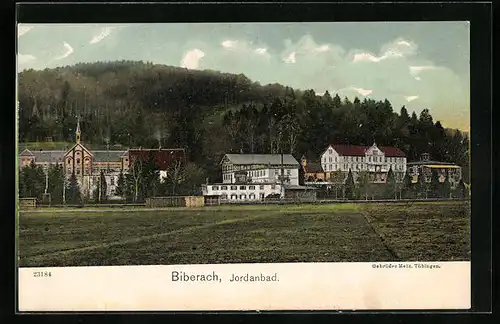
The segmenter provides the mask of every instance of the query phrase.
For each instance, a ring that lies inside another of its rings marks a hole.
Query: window
[[[240,190],[246,190],[246,186],[240,186]]]
[[[264,190],[264,185],[260,185],[259,188],[260,190]]]
[[[271,187],[272,190],[276,189],[276,185],[272,184]]]
[[[219,190],[218,186],[212,186],[212,190]]]
[[[237,186],[231,186],[231,190],[237,190]]]
[[[333,154],[333,150],[331,149],[329,149],[328,152],[330,155]]]
[[[227,186],[221,186],[221,190],[227,190]]]
[[[226,195],[225,193],[221,195],[221,199],[227,199],[227,193]]]
[[[113,176],[112,178],[111,176],[110,181],[111,186],[114,186],[114,181],[115,183],[114,179],[115,180]]]
[[[251,185],[253,186],[249,186],[250,191],[251,190],[255,190],[255,186]]]
[[[68,159],[67,162],[68,166],[70,163],[70,159]]]
[[[81,159],[77,158],[76,163],[79,164],[80,164],[80,160]]]
[[[80,175],[80,169],[77,169],[77,174]]]
[[[329,162],[332,162],[332,157],[329,157]]]
[[[287,171],[287,175],[290,176],[291,175],[291,171],[289,168]]]

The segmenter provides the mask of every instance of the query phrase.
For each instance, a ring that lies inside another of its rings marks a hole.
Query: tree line
[[[321,199],[346,199],[350,200],[401,199],[418,199],[441,198],[468,198],[468,190],[462,178],[456,187],[452,188],[449,179],[449,174],[447,171],[444,181],[440,183],[437,171],[433,170],[431,174],[431,180],[429,183],[425,182],[423,176],[419,176],[416,183],[412,183],[412,178],[407,171],[402,181],[398,182],[391,167],[388,172],[386,181],[383,183],[374,183],[370,181],[367,172],[363,171],[359,173],[357,182],[356,183],[350,169],[345,180],[345,181],[334,182],[328,187],[322,185],[316,186],[318,190],[317,197]]]
[[[150,152],[148,159],[136,161],[127,172],[120,172],[113,197],[121,197],[123,202],[134,203],[143,203],[146,198],[158,196],[183,195],[199,195],[204,178],[203,170],[192,163],[185,164],[178,162],[171,165],[168,169],[166,179],[160,179],[160,172]],[[61,165],[51,164],[45,171],[42,166],[33,163],[20,169],[19,180],[19,197],[24,198],[35,198],[40,202],[44,202],[44,193],[50,194],[50,204],[89,204],[110,203],[108,184],[105,173],[101,170],[95,178],[96,182],[92,186],[91,191],[83,192],[74,172],[67,178]]]
[[[43,142],[49,137],[54,141],[74,143],[74,133],[77,117],[81,119],[82,141],[95,145],[119,144],[126,147],[169,147],[186,149],[189,161],[211,182],[222,181],[218,163],[225,153],[291,153],[298,159],[304,154],[314,161],[329,143],[368,145],[395,146],[404,151],[409,161],[417,160],[422,153],[430,153],[432,159],[456,163],[463,168],[464,181],[469,183],[469,139],[466,133],[445,128],[440,121],[434,121],[429,109],[423,106],[420,113],[410,112],[404,106],[395,110],[387,99],[378,101],[370,99],[344,98],[327,92],[320,96],[312,90],[300,90],[277,84],[261,85],[241,75],[222,73],[215,71],[196,71],[144,62],[118,61],[79,64],[40,71],[26,70],[19,74],[19,142]]]

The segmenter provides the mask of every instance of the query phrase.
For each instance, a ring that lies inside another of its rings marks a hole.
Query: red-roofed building
[[[130,149],[125,152],[122,156],[122,160],[123,170],[126,172],[135,161],[139,160],[143,162],[147,162],[151,154],[156,165],[160,171],[160,177],[165,179],[168,169],[171,167],[180,166],[186,164],[186,157],[185,150],[180,148],[170,149],[165,149],[161,148],[157,149],[146,149],[141,148],[137,149]]]
[[[373,182],[385,182],[387,174],[390,168],[394,173],[397,181],[402,181],[406,170],[406,156],[404,152],[397,148],[393,147],[378,147],[375,143],[371,146],[344,145],[342,144],[331,144],[321,155],[321,164],[322,168],[327,174],[326,178],[329,179],[328,173],[339,172],[347,174],[350,169],[355,179],[360,172],[364,171],[369,173],[370,177]]]

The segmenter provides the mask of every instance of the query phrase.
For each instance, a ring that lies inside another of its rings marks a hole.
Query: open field
[[[348,262],[470,260],[470,214],[464,202],[441,202],[436,203],[384,204],[338,204],[320,205],[222,206],[193,209],[173,208],[154,211],[137,209],[129,210],[72,210],[21,212],[19,222],[19,266],[92,266],[117,265],[277,262]]]

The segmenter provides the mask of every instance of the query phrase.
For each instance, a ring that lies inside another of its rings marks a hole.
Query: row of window
[[[353,156],[349,156],[343,159],[347,161],[348,162],[363,162],[365,158],[366,157],[359,156],[351,157]],[[383,162],[383,157],[381,156],[377,156],[371,157],[373,156],[368,156],[367,158],[368,162]],[[393,162],[398,162],[402,163],[403,159],[401,158],[391,157],[387,157],[385,162],[395,163]],[[340,159],[337,157],[328,157],[328,162],[340,162]],[[323,163],[327,162],[327,158],[323,156]]]
[[[247,198],[247,196],[244,194],[236,195],[238,194],[232,194],[229,196],[226,194],[222,194],[220,198],[223,199],[228,199],[228,198],[232,200],[246,200]],[[252,193],[248,195],[248,198],[248,199],[253,200],[257,199],[257,196],[254,194]],[[260,199],[264,199],[264,194],[260,194]]]
[[[242,185],[238,186],[236,185],[232,185],[230,186],[230,190],[238,190],[247,190],[247,186],[248,188],[248,190],[255,190],[257,186],[253,185],[248,185],[250,186]],[[212,190],[228,190],[228,187],[229,186],[223,185],[221,186],[212,186]],[[264,190],[264,185],[260,185],[258,186],[260,190]],[[274,185],[271,185],[271,189],[275,189],[276,185],[272,184]]]
[[[343,170],[347,170],[350,168],[354,171],[358,171],[370,169],[364,164],[353,164],[355,165],[344,164],[343,166]],[[327,164],[325,166],[325,171],[334,171],[341,170],[341,169],[340,165],[334,165],[336,164],[331,165]],[[393,165],[392,168],[396,171],[400,171],[404,170],[404,166],[402,165]],[[389,169],[389,165],[387,165],[386,168]]]

